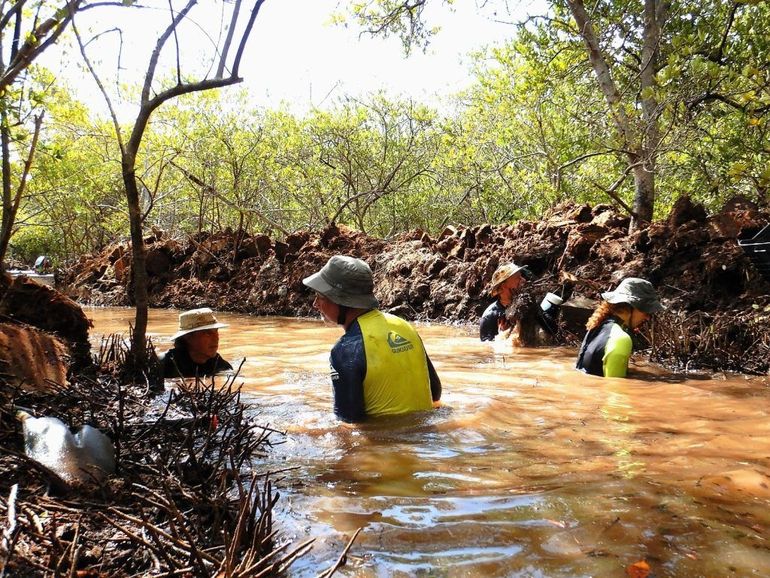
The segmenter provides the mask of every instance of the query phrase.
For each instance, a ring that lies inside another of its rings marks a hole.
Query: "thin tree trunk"
[[[11,214],[12,203],[11,194],[11,176],[10,153],[10,137],[7,116],[5,106],[6,106],[5,97],[0,102],[0,136],[0,145],[2,152],[2,224],[0,227],[0,234],[4,238],[10,239],[10,230],[13,225],[14,219]],[[0,263],[2,263],[3,255],[0,259]]]
[[[7,161],[9,153],[9,130],[7,124],[7,118],[3,113],[2,123],[3,179],[3,214],[2,227],[0,227],[0,264],[4,259],[10,243],[10,239],[13,234],[13,228],[21,201],[26,189],[26,184],[35,154],[43,119],[42,113],[35,117],[35,126],[29,150],[14,198],[11,200],[10,165]]]
[[[660,141],[659,120],[660,110],[654,91],[656,84],[657,60],[660,48],[661,32],[671,2],[658,0],[644,0],[644,32],[639,80],[644,127],[641,132],[634,130],[634,124],[625,111],[621,96],[602,51],[592,22],[582,0],[567,0],[587,50],[588,57],[593,69],[600,89],[606,100],[616,128],[623,141],[629,166],[633,173],[635,188],[632,217],[630,229],[634,230],[642,224],[652,222],[655,200],[655,167]]]
[[[658,68],[658,59],[662,28],[670,6],[667,0],[644,0],[644,36],[641,56],[640,83],[641,107],[644,126],[641,136],[641,148],[639,156],[640,165],[634,169],[635,193],[631,226],[631,231],[653,220],[655,201],[655,170],[660,140],[659,118],[660,114],[659,104],[654,92],[657,87],[656,75]]]
[[[128,207],[132,250],[132,261],[131,272],[133,287],[134,304],[136,308],[135,323],[133,331],[134,338],[131,344],[131,360],[134,364],[135,369],[146,367],[146,352],[144,340],[146,333],[148,318],[148,280],[146,268],[146,248],[144,242],[142,213],[138,189],[135,176],[135,157],[129,153],[124,153],[122,163],[122,172]],[[137,335],[142,336],[141,340],[135,339]]]

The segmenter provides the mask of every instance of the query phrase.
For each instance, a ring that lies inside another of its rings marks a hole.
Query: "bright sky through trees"
[[[441,2],[436,0],[426,9],[426,18],[430,25],[442,27],[425,54],[417,51],[405,59],[399,38],[373,38],[363,34],[353,25],[347,28],[329,25],[329,15],[343,4],[335,0],[282,0],[278,2],[266,2],[260,17],[262,21],[250,49],[249,66],[244,71],[246,82],[257,101],[266,105],[276,105],[283,100],[302,107],[322,106],[330,99],[346,94],[356,95],[380,89],[425,100],[463,88],[468,80],[469,53],[488,44],[499,43],[513,36],[514,28],[508,15],[501,11],[501,19],[494,21],[491,8],[492,2],[479,12],[475,0],[459,0],[451,10]],[[529,1],[510,4],[520,11],[513,17],[517,22],[542,2]]]
[[[273,108],[285,103],[295,112],[301,113],[311,108],[328,106],[344,95],[359,96],[382,89],[393,95],[411,96],[423,102],[433,103],[441,96],[455,92],[468,84],[470,59],[467,54],[484,46],[503,42],[515,33],[513,23],[523,20],[527,14],[544,13],[544,0],[457,0],[452,9],[439,0],[429,3],[425,16],[429,25],[442,28],[424,54],[419,49],[406,59],[399,38],[373,38],[362,34],[355,24],[346,27],[330,24],[331,14],[344,11],[344,3],[337,0],[267,0],[261,10],[241,68],[244,84],[255,104]],[[112,28],[113,32],[99,36],[100,73],[113,85],[117,67],[117,53],[121,54],[120,83],[140,82],[158,31],[168,20],[168,5],[160,2],[151,10],[125,9],[98,12],[99,20],[89,20],[90,14],[82,17],[77,23],[84,37]],[[50,50],[44,63],[71,85],[77,95],[96,111],[102,111],[103,102],[90,76],[83,70],[77,49],[71,47],[63,65],[56,50]],[[220,16],[202,3],[192,12],[198,22],[216,21]],[[183,64],[188,70],[196,55],[181,53]],[[120,51],[118,25],[122,29],[123,47]],[[119,22],[109,21],[108,15],[119,15]]]

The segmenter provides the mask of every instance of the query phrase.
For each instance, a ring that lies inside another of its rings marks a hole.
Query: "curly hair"
[[[633,309],[631,305],[624,303],[613,304],[606,302],[602,302],[595,310],[586,323],[586,329],[589,331],[599,326],[610,316],[629,312]]]

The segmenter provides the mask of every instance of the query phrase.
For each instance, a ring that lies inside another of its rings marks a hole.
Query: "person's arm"
[[[603,359],[603,369],[604,377],[626,377],[630,358],[633,346],[632,340],[630,335],[624,331],[620,325],[614,324],[611,329],[610,336],[605,347],[605,351]]]
[[[341,419],[348,422],[360,422],[366,419],[363,382],[366,374],[366,363],[362,339],[342,339],[331,351],[331,373],[334,397],[334,412]]]
[[[426,359],[428,368],[431,392],[432,400],[434,403],[440,400],[442,393],[442,386],[441,381],[430,359],[426,352]]]

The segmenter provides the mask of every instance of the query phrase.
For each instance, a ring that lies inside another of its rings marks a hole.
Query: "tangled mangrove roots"
[[[195,380],[152,398],[146,385],[124,386],[115,374],[101,374],[94,378],[74,378],[69,388],[54,388],[53,393],[26,392],[18,388],[0,387],[0,521],[0,576],[216,576],[229,577],[278,575],[309,548],[312,540],[296,545],[280,543],[273,525],[272,511],[278,496],[271,483],[271,472],[260,472],[255,461],[268,450],[280,433],[251,423],[235,384],[236,374],[220,384]],[[57,417],[72,427],[87,423],[107,434],[115,446],[116,475],[74,485],[25,455],[22,425],[15,415],[20,408],[33,415]],[[119,337],[103,343],[100,360],[122,355]]]
[[[770,305],[755,305],[752,309],[734,311],[730,314],[698,311],[690,312],[665,312],[657,316],[652,334],[651,360],[656,361],[665,361],[670,365],[677,365],[684,370],[694,367],[716,370],[730,370],[758,374],[765,374],[770,356],[770,335],[767,330],[770,319]]]

